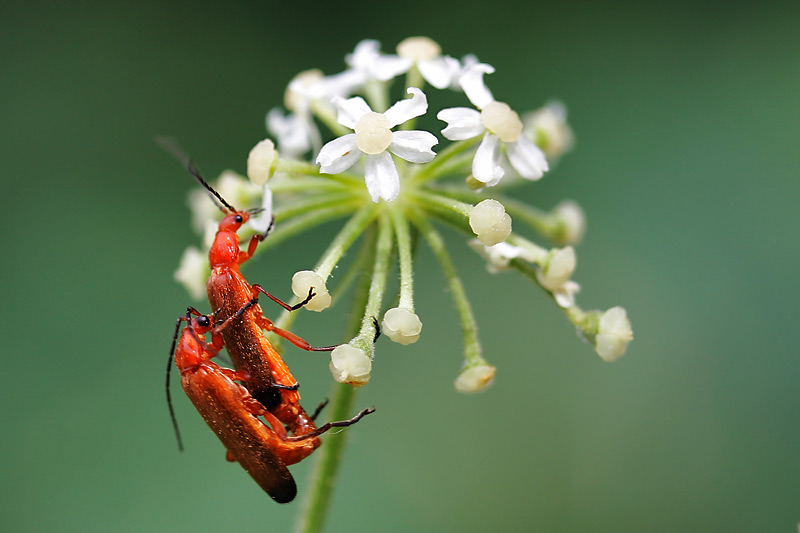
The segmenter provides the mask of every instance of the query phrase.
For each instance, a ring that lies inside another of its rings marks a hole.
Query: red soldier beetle
[[[246,376],[245,385],[251,395],[287,426],[295,437],[316,432],[316,425],[300,404],[300,396],[296,389],[296,383],[286,364],[264,334],[263,330],[271,331],[306,351],[332,351],[336,346],[314,347],[297,335],[276,327],[272,321],[266,317],[258,303],[248,307],[247,303],[262,293],[287,310],[293,311],[308,303],[314,295],[312,288],[304,301],[291,306],[266,291],[259,285],[250,285],[241,273],[240,266],[252,257],[258,245],[268,234],[272,225],[263,233],[252,236],[245,251],[241,251],[238,231],[258,209],[241,211],[236,209],[205,181],[190,159],[172,142],[161,139],[162,146],[176,157],[211,195],[217,205],[225,215],[219,224],[217,233],[209,252],[209,259],[212,272],[207,284],[209,301],[217,319],[222,321],[233,320],[221,333],[226,347],[236,369]],[[236,316],[242,310],[242,316]]]
[[[191,307],[177,321],[167,366],[167,396],[173,423],[181,450],[182,442],[172,406],[169,389],[169,376],[173,357],[180,372],[182,387],[203,418],[226,447],[228,460],[238,461],[257,483],[278,503],[287,503],[293,500],[297,492],[296,484],[287,467],[300,461],[311,454],[321,443],[319,436],[332,428],[352,425],[375,409],[365,409],[349,420],[325,424],[301,436],[288,436],[282,422],[236,381],[246,381],[246,375],[239,371],[221,367],[212,361],[222,347],[221,332],[234,320],[240,318],[256,301],[255,297],[219,326],[213,327],[213,315],[203,315]],[[187,323],[178,341],[178,336],[182,322]],[[206,343],[205,334],[211,332],[212,342]],[[266,425],[259,417],[263,417],[270,425]]]

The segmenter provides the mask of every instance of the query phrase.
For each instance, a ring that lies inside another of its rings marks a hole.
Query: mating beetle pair
[[[167,368],[167,396],[180,449],[182,445],[170,400],[169,376],[173,355],[181,376],[182,387],[204,419],[226,447],[229,460],[237,461],[277,503],[292,502],[298,490],[287,466],[301,461],[322,444],[318,436],[332,428],[352,425],[375,409],[364,409],[351,419],[316,426],[314,419],[324,404],[310,417],[299,403],[298,386],[285,363],[262,331],[272,331],[303,349],[311,351],[331,351],[335,346],[315,348],[298,336],[274,326],[273,322],[264,316],[257,300],[261,293],[288,310],[297,310],[314,297],[313,288],[303,302],[290,306],[256,285],[249,285],[238,267],[252,257],[259,242],[263,240],[269,231],[252,237],[245,252],[241,251],[237,232],[254,212],[237,210],[223,199],[201,176],[190,160],[173,147],[166,146],[216,199],[221,210],[226,213],[220,224],[209,254],[212,271],[207,287],[213,314],[205,315],[191,307],[177,321]],[[211,361],[223,347],[227,349],[236,370],[222,367]],[[185,321],[186,325],[181,334],[180,327]],[[211,342],[205,339],[210,332]]]

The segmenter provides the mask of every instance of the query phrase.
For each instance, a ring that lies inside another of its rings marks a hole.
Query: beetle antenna
[[[187,319],[182,316],[176,322],[172,343],[169,354],[166,372],[166,381],[165,388],[167,401],[171,419],[177,440],[179,451],[183,452],[184,448],[179,428],[172,401],[170,387],[170,380],[172,364],[174,354],[181,322]]]
[[[209,185],[202,176],[192,160],[182,149],[174,139],[167,137],[159,137],[155,140],[162,148],[178,160],[197,180],[212,196],[212,199],[223,212],[229,212],[234,213],[238,211],[222,198],[220,194]]]

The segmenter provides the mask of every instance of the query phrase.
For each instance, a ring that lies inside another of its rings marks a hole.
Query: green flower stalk
[[[481,345],[469,295],[447,246],[468,246],[485,258],[489,272],[517,271],[552,300],[605,362],[623,356],[633,335],[625,309],[616,306],[606,311],[584,311],[575,303],[580,287],[572,278],[577,266],[576,247],[585,232],[585,215],[576,202],[566,201],[549,210],[529,206],[513,195],[514,188],[541,179],[574,144],[563,105],[551,103],[522,117],[509,104],[497,100],[483,79],[495,69],[471,56],[459,60],[443,54],[438,44],[421,36],[400,42],[395,55],[381,53],[377,41],[362,41],[347,58],[348,69],[331,77],[314,70],[299,74],[288,86],[285,99],[287,112],[274,108],[267,116],[267,128],[273,138],[258,141],[247,160],[247,178],[226,171],[214,186],[238,205],[262,206],[263,213],[252,220],[250,232],[264,231],[274,214],[275,230],[255,251],[260,255],[284,240],[299,237],[322,224],[343,218],[341,229],[314,266],[295,274],[290,284],[298,302],[313,288],[315,295],[304,309],[323,313],[343,295],[349,282],[367,271],[367,284],[352,301],[357,318],[348,338],[331,354],[330,369],[335,381],[354,387],[381,381],[373,342],[378,322],[389,340],[411,346],[422,335],[425,310],[414,307],[415,249],[420,242],[431,249],[444,274],[461,325],[463,348],[461,371],[453,376],[457,392],[484,392],[502,372],[503,360],[490,363]],[[202,293],[209,267],[199,247],[188,248],[175,277],[196,297]],[[443,90],[462,94],[464,106],[437,110],[435,116],[446,125],[437,133],[416,128],[418,119],[430,113],[428,97]],[[218,212],[206,195],[191,194],[194,229],[207,236]],[[314,519],[303,518],[300,530],[320,529],[329,496],[317,481],[308,508]],[[328,287],[330,276],[353,246],[360,242],[359,259],[345,268],[339,286]],[[462,241],[447,243],[436,227],[444,223],[465,235]],[[338,461],[326,455],[314,479],[335,471]],[[390,93],[393,81],[405,79],[404,98],[392,103]],[[398,294],[387,294],[389,274],[396,268],[400,276]],[[283,314],[275,323],[286,328],[299,312]],[[350,406],[353,394],[335,394]],[[398,302],[387,310],[385,302]],[[488,354],[500,352],[489,346]]]

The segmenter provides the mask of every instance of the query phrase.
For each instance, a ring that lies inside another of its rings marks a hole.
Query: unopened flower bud
[[[434,41],[427,37],[420,36],[416,37],[410,37],[405,39],[396,46],[397,54],[402,57],[415,61],[431,60],[441,55],[441,47]]]
[[[550,252],[548,259],[537,272],[536,277],[541,285],[552,292],[558,290],[568,281],[575,269],[576,265],[576,257],[574,249],[571,245],[561,249],[555,249]]]
[[[566,121],[566,108],[559,102],[553,102],[540,109],[526,114],[523,120],[526,133],[544,152],[549,160],[556,159],[571,149],[574,143],[574,135]]]
[[[327,308],[331,305],[331,297],[328,291],[324,280],[316,273],[312,271],[299,271],[293,275],[292,282],[292,291],[301,301],[306,299],[310,289],[313,288],[314,296],[303,308],[313,311],[321,311]]]
[[[469,217],[469,223],[471,228],[476,235],[480,242],[487,246],[492,246],[505,240],[511,232],[511,217],[506,213],[503,205],[498,201],[491,199],[486,199],[477,204],[473,209]]]
[[[455,387],[458,392],[467,394],[481,392],[487,389],[493,382],[496,370],[495,366],[481,365],[464,369],[455,381]]]
[[[599,322],[598,332],[595,339],[595,348],[598,354],[604,361],[611,362],[624,355],[628,345],[633,339],[632,329],[625,308],[618,306],[606,310],[601,316]]]
[[[210,269],[207,256],[194,246],[187,247],[182,256],[178,268],[174,274],[174,279],[183,285],[192,298],[198,300],[204,297],[206,293],[206,283],[210,273]]]
[[[567,200],[558,204],[553,210],[553,214],[560,225],[554,237],[557,242],[565,244],[577,244],[582,240],[586,227],[586,219],[585,214],[581,207],[574,201]]]
[[[278,158],[274,143],[269,139],[265,139],[260,142],[250,151],[247,162],[247,174],[250,180],[255,184],[260,185],[264,185],[274,172],[277,165]]]
[[[393,308],[385,312],[381,326],[381,331],[393,341],[401,344],[406,345],[416,342],[419,338],[422,326],[422,322],[416,314],[409,310],[404,308]]]
[[[569,279],[576,268],[576,259],[573,247],[569,246],[562,249],[555,249],[551,251],[548,258],[536,273],[537,280],[543,287],[551,292],[558,305],[564,308],[568,308],[575,304],[575,294],[580,290],[580,285]]]
[[[338,382],[352,385],[354,388],[359,387],[369,382],[372,364],[369,356],[364,351],[349,344],[343,344],[335,348],[331,353],[331,361],[329,367],[334,379]]]

